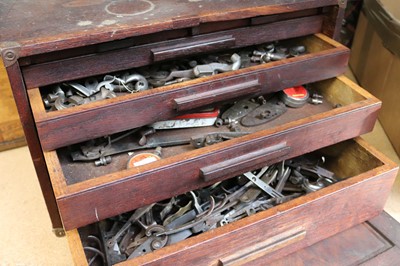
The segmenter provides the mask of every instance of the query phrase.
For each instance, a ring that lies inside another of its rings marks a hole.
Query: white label
[[[152,162],[157,161],[157,158],[153,157],[148,157],[144,159],[134,163],[134,165],[135,167],[147,164]]]

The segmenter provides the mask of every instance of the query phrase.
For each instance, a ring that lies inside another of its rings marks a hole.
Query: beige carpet
[[[27,146],[7,151],[0,152],[0,200],[1,204],[0,211],[1,215],[0,220],[0,234],[1,238],[0,245],[0,265],[73,265],[66,238],[58,238],[52,233],[51,224],[40,189],[40,188]]]

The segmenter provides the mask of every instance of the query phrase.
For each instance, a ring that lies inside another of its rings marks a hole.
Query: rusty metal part
[[[199,148],[211,145],[228,140],[239,137],[244,136],[248,134],[250,134],[250,132],[222,132],[220,133],[211,133],[203,136],[197,137],[192,137],[190,143],[191,141],[192,146],[196,148]]]
[[[232,106],[228,109],[221,115],[221,119],[233,121],[238,120],[246,115],[255,109],[260,106],[260,105],[251,101],[247,99],[243,100],[241,100],[237,102]]]
[[[287,110],[286,106],[281,102],[276,102],[272,101],[258,107],[251,112],[249,113],[241,119],[241,124],[246,127],[250,127],[260,125],[268,122],[273,120],[277,118],[286,112]]]
[[[95,161],[94,164],[95,162],[95,166],[104,166],[110,164],[112,160],[111,156],[106,156],[104,157],[100,157],[100,159]]]

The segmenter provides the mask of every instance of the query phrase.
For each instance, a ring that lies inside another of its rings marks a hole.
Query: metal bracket
[[[53,228],[53,233],[58,237],[64,237],[66,235],[65,232],[64,228]]]
[[[2,42],[4,43],[0,43],[0,47],[1,56],[3,60],[4,66],[7,67],[11,66],[16,63],[19,57],[20,46],[18,43],[12,42]],[[1,48],[2,47],[7,47],[5,48]]]

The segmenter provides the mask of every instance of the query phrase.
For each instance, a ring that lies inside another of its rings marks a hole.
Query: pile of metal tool
[[[269,45],[259,46],[254,50],[241,50],[236,53],[226,54],[205,55],[189,59],[182,59],[144,67],[124,72],[111,75],[106,75],[102,77],[93,77],[83,80],[71,82],[67,82],[51,87],[43,97],[43,101],[46,109],[50,111],[63,109],[84,104],[95,101],[112,98],[116,97],[118,93],[134,93],[162,86],[169,85],[201,77],[214,75],[220,73],[236,70],[256,64],[265,63],[299,55],[306,53],[306,46],[298,46],[284,47],[277,44],[267,44]]]
[[[210,112],[215,116],[212,118],[196,118],[199,113],[192,114],[188,114],[165,121],[159,121],[153,124],[108,136],[103,137],[75,145],[70,151],[71,157],[74,162],[83,161],[94,161],[96,166],[102,166],[107,165],[112,162],[112,156],[123,153],[131,153],[150,149],[161,148],[183,145],[190,145],[194,148],[199,148],[246,135],[255,131],[250,128],[264,124],[273,120],[285,113],[289,105],[288,100],[280,100],[279,94],[283,94],[284,91],[277,94],[269,95],[265,98],[261,96],[251,99],[245,99],[224,105],[216,111]],[[296,108],[303,106],[309,98],[308,90],[300,85],[305,96],[301,99],[291,98],[292,106],[295,100]],[[322,96],[316,93],[312,93],[313,97],[318,97],[318,103],[307,101],[313,104],[317,104],[322,103]],[[194,130],[189,129],[201,127],[204,129]],[[285,97],[290,99],[290,95]]]
[[[200,189],[140,208],[132,212],[123,214],[97,223],[97,236],[91,235],[87,237],[85,249],[90,264],[97,260],[109,265],[149,253],[153,251],[215,228],[223,226],[290,200],[310,192],[317,191],[338,181],[333,172],[324,168],[325,158],[320,156],[307,155],[285,161],[223,181],[208,187]]]

